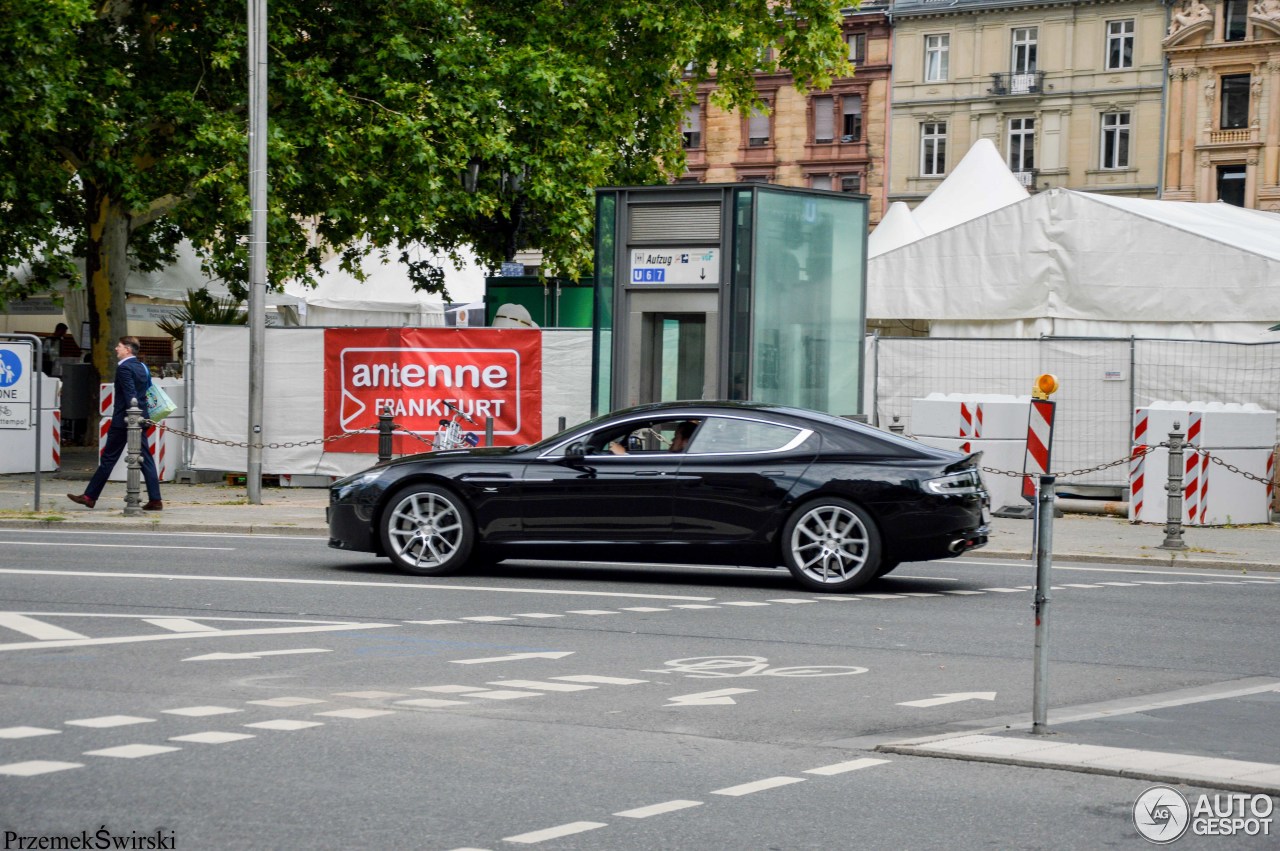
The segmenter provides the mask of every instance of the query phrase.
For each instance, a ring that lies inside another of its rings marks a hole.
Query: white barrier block
[[[1189,436],[1193,415],[1199,418],[1199,435],[1195,445],[1209,449],[1258,448],[1276,445],[1277,412],[1265,410],[1253,403],[1245,404],[1174,400],[1154,402],[1148,407],[1136,409],[1137,417],[1146,416],[1148,424],[1146,443],[1150,445],[1166,441],[1175,421],[1179,426],[1179,432]]]
[[[933,393],[925,397],[912,400],[911,431],[915,437],[974,437],[999,440],[1012,439],[1025,441],[1030,397],[999,394],[951,394]]]
[[[1195,454],[1196,464],[1188,471],[1185,461],[1192,453],[1184,453],[1183,477],[1183,525],[1190,526],[1247,525],[1269,522],[1270,505],[1266,484],[1243,476],[1211,461],[1207,464],[1202,455]],[[1130,504],[1130,521],[1163,524],[1167,521],[1168,450],[1162,447],[1155,449],[1145,457],[1144,478],[1144,496],[1140,513],[1131,495]],[[1266,478],[1268,459],[1274,450],[1268,448],[1209,450],[1211,457],[1256,476]],[[1194,478],[1197,492],[1189,495],[1186,490]],[[1193,516],[1187,515],[1191,506],[1195,507]]]

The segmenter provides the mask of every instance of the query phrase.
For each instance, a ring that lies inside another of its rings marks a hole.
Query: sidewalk
[[[118,530],[133,529],[169,531],[326,536],[325,508],[329,492],[324,488],[262,487],[262,505],[249,505],[245,486],[163,483],[164,511],[131,518],[123,515],[125,483],[110,482],[94,510],[70,503],[65,494],[82,492],[96,464],[96,450],[66,446],[62,458],[62,471],[42,475],[40,509],[33,508],[34,474],[0,475],[0,525]],[[1122,518],[1102,515],[1070,514],[1055,520],[1053,528],[1053,559],[1074,562],[1104,562],[1203,569],[1214,568],[1237,572],[1280,571],[1280,524],[1233,527],[1184,527],[1185,551],[1160,550],[1165,534],[1163,525],[1132,525]],[[987,546],[970,554],[975,558],[1031,559],[1033,524],[1030,520],[992,518],[992,536]]]

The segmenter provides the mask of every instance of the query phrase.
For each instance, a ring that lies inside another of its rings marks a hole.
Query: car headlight
[[[351,493],[376,481],[388,471],[389,467],[375,467],[342,479],[331,486],[332,501],[339,501],[348,497]]]
[[[951,496],[974,495],[984,491],[982,481],[978,470],[971,468],[924,481],[925,488],[932,493]]]

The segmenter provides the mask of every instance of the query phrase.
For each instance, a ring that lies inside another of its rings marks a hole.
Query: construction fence
[[[1140,338],[1045,337],[1032,339],[905,338],[868,336],[865,387],[870,423],[888,429],[896,421],[912,436],[912,400],[936,393],[1029,395],[1036,375],[1052,372],[1059,380],[1051,466],[1054,471],[1084,470],[1127,456],[1131,451],[1134,411],[1158,401],[1252,403],[1271,411],[1280,411],[1280,342],[1242,343]],[[1128,471],[1123,465],[1072,477],[1071,484],[1128,488]],[[1168,435],[1150,435],[1152,441],[1166,440]]]

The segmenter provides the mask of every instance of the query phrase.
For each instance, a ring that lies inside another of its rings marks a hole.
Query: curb
[[[1264,562],[1215,560],[1184,557],[1172,554],[1159,557],[1127,556],[1106,554],[1053,552],[1053,559],[1074,562],[1137,565],[1152,567],[1208,569],[1248,572],[1280,572],[1280,564]],[[1021,560],[1030,562],[1032,558],[1029,553],[1008,551],[988,551],[980,549],[971,551],[967,554],[977,558],[986,557],[1004,560]]]

